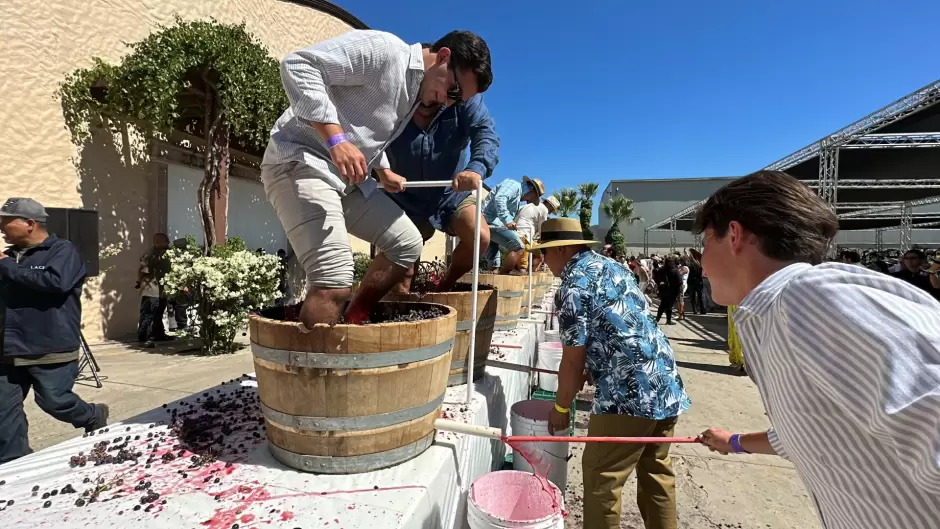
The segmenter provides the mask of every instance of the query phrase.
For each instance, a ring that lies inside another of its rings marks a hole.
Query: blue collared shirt
[[[562,284],[555,296],[555,305],[558,309],[562,345],[586,348],[586,363],[597,387],[592,414],[619,414],[655,420],[675,417],[687,410],[691,404],[677,369],[673,353],[666,338],[649,313],[645,296],[639,289],[632,273],[622,265],[590,250],[585,250],[572,258],[561,272]]]
[[[504,226],[509,223],[513,222],[519,210],[522,196],[524,192],[523,185],[520,181],[513,179],[507,179],[502,182],[493,189],[484,200],[482,211],[484,217],[488,224],[492,226]]]
[[[422,129],[412,119],[395,141],[391,143],[386,152],[392,171],[409,180],[421,181],[436,180],[450,180],[461,171],[473,171],[485,178],[491,176],[499,160],[498,154],[500,141],[495,129],[495,123],[485,107],[482,94],[478,94],[460,105],[452,105],[442,111],[431,123],[427,130]],[[416,188],[400,193],[390,194],[410,215],[423,218],[433,216],[441,203],[454,193],[450,188]],[[470,149],[469,161],[464,162],[468,145]]]

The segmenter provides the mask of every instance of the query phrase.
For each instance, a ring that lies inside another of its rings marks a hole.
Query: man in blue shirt
[[[484,200],[482,213],[490,229],[491,241],[484,256],[487,266],[492,269],[498,267],[503,274],[510,273],[516,269],[525,248],[521,235],[517,233],[515,219],[523,202],[537,205],[545,191],[544,185],[539,179],[523,176],[522,182],[512,179],[505,180],[494,188]],[[499,251],[502,247],[507,253],[506,258],[500,266]]]
[[[499,138],[482,96],[478,94],[467,101],[444,108],[419,106],[410,122],[400,136],[385,150],[391,169],[377,169],[378,176],[389,196],[399,205],[418,228],[425,242],[431,238],[437,229],[458,238],[459,242],[454,250],[451,264],[446,275],[438,286],[438,290],[447,291],[473,267],[473,241],[475,226],[475,201],[472,194],[480,180],[490,177],[498,162]],[[402,179],[419,181],[436,180],[452,180],[452,188],[402,188]],[[481,249],[489,244],[490,237],[488,227],[483,225],[480,233]],[[413,267],[400,286],[400,290],[407,292],[414,272]],[[468,144],[470,148],[469,161],[463,162]]]
[[[596,241],[583,240],[580,223],[576,219],[554,218],[543,223],[541,243],[533,247],[542,251],[545,262],[562,283],[555,295],[555,305],[559,320],[563,350],[555,408],[551,412],[549,428],[552,433],[567,429],[570,421],[570,405],[584,383],[584,372],[586,367],[597,387],[588,428],[588,435],[602,437],[672,437],[678,417],[691,406],[669,344],[648,311],[646,300],[631,272],[621,264],[588,249]],[[675,479],[669,455],[670,444],[610,444],[595,443],[586,445],[582,459],[584,492],[584,528],[620,528],[622,488],[631,473],[637,470],[638,506],[647,529],[673,529],[677,527]]]

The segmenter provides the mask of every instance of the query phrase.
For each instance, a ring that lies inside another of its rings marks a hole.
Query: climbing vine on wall
[[[104,126],[116,131],[129,124],[146,138],[165,140],[174,129],[204,138],[205,171],[197,197],[208,252],[216,242],[214,203],[221,188],[219,183],[227,179],[232,146],[254,153],[263,151],[271,128],[288,103],[280,83],[279,64],[259,41],[245,30],[245,24],[229,25],[213,21],[186,21],[178,18],[172,26],[161,26],[141,41],[128,44],[130,51],[115,65],[96,57],[91,67],[78,69],[67,75],[57,93],[61,101],[66,125],[75,143],[80,144],[88,139],[93,128]]]

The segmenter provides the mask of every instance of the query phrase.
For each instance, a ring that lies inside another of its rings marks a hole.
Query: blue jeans
[[[525,246],[520,235],[516,231],[503,227],[490,226],[490,237],[491,241],[485,253],[484,260],[488,267],[493,268],[500,266],[500,259],[499,252],[500,248],[510,251],[524,250]]]
[[[394,202],[398,204],[424,235],[432,229],[451,235],[455,235],[451,227],[452,220],[462,202],[473,193],[469,191],[454,191],[449,188],[445,190],[419,189],[397,193],[386,193]],[[419,192],[435,191],[427,196],[420,194]]]
[[[77,428],[93,429],[104,422],[99,408],[84,401],[71,390],[78,373],[78,360],[66,363],[28,366],[14,366],[10,364],[0,364],[0,465],[31,453],[28,437],[28,423],[23,404],[31,387],[35,392],[35,401],[41,409],[59,421],[70,423]]]

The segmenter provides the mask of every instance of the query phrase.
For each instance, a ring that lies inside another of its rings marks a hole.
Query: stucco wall
[[[139,299],[133,287],[138,259],[148,245],[149,237],[160,223],[157,200],[166,184],[166,167],[151,163],[146,154],[133,151],[124,137],[99,134],[80,150],[71,143],[54,93],[64,76],[76,68],[89,66],[95,55],[113,63],[127,52],[123,43],[141,40],[159,24],[172,24],[176,14],[184,19],[214,19],[226,23],[246,22],[247,29],[264,43],[272,55],[279,58],[299,48],[352,29],[346,23],[313,9],[276,0],[104,0],[41,2],[26,0],[5,0],[0,3],[0,40],[4,45],[4,57],[0,64],[0,167],[0,202],[11,196],[31,196],[48,206],[95,209],[100,212],[101,245],[123,244],[123,253],[102,262],[103,275],[89,281],[84,294],[83,331],[90,342],[125,336],[136,329]],[[429,244],[425,254],[443,250],[443,236]],[[368,252],[368,244],[355,240],[353,249]]]

